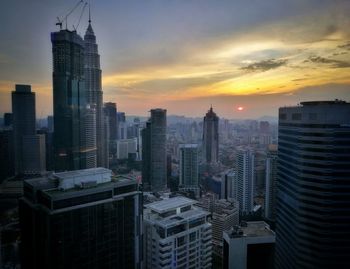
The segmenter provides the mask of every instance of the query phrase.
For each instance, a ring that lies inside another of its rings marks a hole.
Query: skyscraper
[[[179,178],[179,186],[180,190],[188,191],[192,191],[196,197],[199,197],[199,189],[198,172],[199,174],[198,167],[199,162],[198,157],[198,144],[183,144],[179,146],[180,175]]]
[[[277,145],[271,144],[270,146],[269,144],[269,149],[266,161],[266,166],[265,189],[265,218],[269,220],[275,221],[276,215],[276,203],[277,181]]]
[[[247,149],[239,149],[236,155],[236,168],[237,172],[236,176],[237,184],[237,199],[239,202],[240,210],[244,215],[253,211],[254,185],[254,166],[255,160],[254,151]]]
[[[149,190],[154,192],[166,190],[167,186],[167,174],[166,151],[166,130],[167,126],[166,121],[166,110],[158,108],[159,109],[151,109],[151,117],[147,123],[145,128],[142,132],[142,142],[143,146],[142,151],[143,158],[142,179],[144,186],[145,190]]]
[[[51,33],[51,37],[53,57],[53,100],[54,122],[54,141],[55,171],[76,170],[89,167],[94,167],[97,165],[93,161],[96,148],[89,145],[87,140],[91,139],[93,134],[87,132],[93,129],[93,118],[91,109],[86,102],[86,91],[84,77],[84,42],[80,36],[74,31],[70,31],[66,29]]]
[[[117,138],[117,108],[116,103],[108,102],[104,104],[105,115],[107,115],[109,120],[109,139],[112,140],[116,140]]]
[[[218,161],[219,147],[219,136],[218,132],[219,118],[213,110],[211,106],[210,109],[206,114],[204,118],[203,131],[203,151],[204,161],[209,164],[212,163],[217,163]]]
[[[24,195],[20,201],[19,208],[21,235],[21,244],[22,268],[50,269],[67,268],[89,268],[93,269],[104,268],[142,268],[142,195],[135,180],[122,177],[116,177],[112,175],[112,171],[104,168],[94,168],[89,169],[57,173],[49,177],[32,179],[24,182]]]
[[[16,85],[16,90],[12,92],[12,102],[13,122],[14,146],[15,174],[35,174],[40,173],[46,170],[45,160],[45,137],[36,134],[36,124],[35,101],[35,93],[31,91],[31,85]]]
[[[108,148],[105,141],[106,140],[105,127],[104,122],[105,118],[103,110],[103,94],[101,82],[101,76],[102,72],[100,66],[100,56],[98,53],[98,46],[96,42],[96,37],[93,30],[91,24],[91,20],[89,16],[89,23],[88,27],[84,36],[84,46],[85,50],[84,55],[84,65],[85,85],[87,102],[90,106],[92,110],[93,108],[96,114],[95,125],[96,143],[95,148],[96,146],[97,167],[108,167],[108,154],[109,156]]]
[[[277,173],[278,177],[276,235],[276,253],[275,264],[276,268],[350,268],[349,254],[350,250],[350,182],[349,178],[350,172],[350,103],[337,100],[333,101],[302,102],[299,106],[279,108],[278,164]]]

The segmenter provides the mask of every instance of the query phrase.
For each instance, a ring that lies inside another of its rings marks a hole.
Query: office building
[[[112,140],[116,140],[117,138],[117,110],[116,103],[108,102],[104,104],[105,115],[108,116],[109,122],[109,139]]]
[[[199,162],[198,153],[198,144],[183,144],[179,146],[179,154],[180,166],[179,185],[179,189],[183,191],[192,192],[196,196],[194,197],[199,197],[199,187],[198,172],[199,174],[198,167]]]
[[[0,169],[0,183],[7,178],[14,175],[15,174],[14,163],[14,150],[13,139],[14,139],[12,130],[0,130],[0,164],[1,162]]]
[[[57,173],[47,177],[28,180],[24,182],[24,196],[20,200],[19,207],[21,239],[22,268],[50,269],[61,268],[142,268],[142,248],[141,244],[142,232],[142,195],[135,180],[130,179],[120,176],[113,176],[112,171],[104,168],[93,168],[89,169]]]
[[[15,171],[16,175],[30,174],[34,174],[42,172],[46,170],[45,157],[45,137],[36,134],[35,93],[31,91],[31,85],[16,85],[16,90],[12,92],[12,107],[13,117],[14,151]]]
[[[276,205],[277,183],[277,145],[273,144],[271,144],[270,146],[269,144],[268,152],[266,160],[266,164],[265,187],[265,202],[264,215],[266,219],[273,221],[275,221],[276,215]]]
[[[117,112],[117,139],[126,139],[127,137],[127,128],[125,112]]]
[[[349,256],[350,250],[350,183],[349,179],[350,171],[350,104],[344,101],[336,100],[334,101],[324,101],[302,102],[299,106],[279,108],[278,164],[277,169],[278,182],[277,186],[276,231],[276,253],[275,264],[276,268],[350,268]]]
[[[129,139],[117,140],[117,159],[121,160],[124,159],[128,159],[130,155],[130,154],[136,157],[137,149],[137,139],[135,138],[131,138],[133,139]]]
[[[221,199],[237,199],[237,184],[236,173],[233,169],[229,169],[221,174]]]
[[[4,126],[7,127],[12,126],[13,122],[13,114],[11,113],[4,113]]]
[[[211,224],[208,221],[209,213],[194,206],[196,201],[183,197],[174,197],[145,205],[144,214],[144,260],[145,268],[151,269],[176,268],[211,268],[212,250],[211,242],[212,236]]]
[[[95,112],[95,120],[93,125],[91,126],[95,128],[94,134],[96,138],[94,155],[96,155],[96,165],[99,167],[108,167],[108,154],[109,156],[108,148],[106,148],[106,138],[104,122],[103,99],[103,94],[101,80],[102,71],[100,65],[100,56],[98,53],[98,46],[96,42],[96,37],[92,28],[90,16],[89,17],[89,24],[84,36],[84,71],[86,95],[86,101],[89,105],[91,110]]]
[[[221,256],[222,256],[223,240],[223,232],[229,230],[235,226],[239,224],[239,205],[237,201],[232,199],[227,200],[225,199],[221,199],[219,200],[215,200],[213,208],[212,219],[211,221],[212,225],[212,234],[214,249],[215,252]]]
[[[84,54],[85,56],[84,42],[80,36],[75,31],[62,30],[51,33],[51,37],[53,58],[53,93],[54,131],[54,147],[55,171],[77,170],[97,165],[90,162],[92,158],[91,155],[96,154],[96,147],[87,146],[87,141],[93,134],[87,132],[93,128],[94,124],[91,120],[91,113],[94,113],[93,108],[88,105],[86,98],[86,92],[84,76]],[[85,114],[87,114],[87,110],[91,110],[89,112],[90,116]],[[85,126],[89,126],[88,130]]]
[[[26,135],[22,136],[22,145],[24,150],[22,152],[23,167],[22,168],[23,173],[27,175],[40,175],[46,171],[46,153],[45,134],[37,134],[35,135]]]
[[[166,151],[166,110],[157,108],[159,109],[151,109],[151,116],[149,120],[146,124],[146,128],[142,132],[142,142],[143,146],[142,151],[143,158],[142,177],[142,181],[144,184],[144,189],[149,190],[155,192],[162,191],[166,190],[167,186],[167,174]]]
[[[213,110],[212,106],[208,112],[207,112],[203,122],[203,159],[206,163],[210,164],[212,163],[214,164],[218,162],[219,148],[219,137],[218,130],[219,122],[219,118]]]
[[[249,149],[242,149],[237,150],[236,159],[236,167],[237,173],[236,177],[237,183],[237,199],[239,203],[240,207],[240,212],[243,214],[248,214],[253,211],[254,203],[253,204],[254,194],[254,181],[255,173],[254,168],[255,160],[255,156],[253,151]]]
[[[230,230],[224,232],[223,237],[224,242],[223,259],[223,269],[269,269],[273,268],[273,263],[275,240],[275,234],[264,221],[257,221],[255,222],[243,222],[240,227],[237,226]]]

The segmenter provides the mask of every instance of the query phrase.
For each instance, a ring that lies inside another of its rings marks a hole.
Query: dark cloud
[[[345,61],[338,60],[326,58],[319,56],[311,56],[306,60],[303,62],[308,62],[320,64],[327,64],[331,66],[331,67],[338,68],[346,68],[350,67],[350,63]]]
[[[338,46],[338,48],[349,50],[350,50],[350,40],[348,43],[341,45]]]
[[[269,60],[265,60],[258,62],[253,63],[247,66],[241,68],[242,70],[251,71],[260,71],[262,72],[277,68],[283,66],[287,64],[287,60],[285,59],[267,59]]]

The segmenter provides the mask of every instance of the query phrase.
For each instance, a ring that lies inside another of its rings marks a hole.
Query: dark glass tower
[[[63,30],[51,33],[51,37],[53,58],[53,94],[54,128],[54,143],[55,171],[76,170],[96,165],[92,164],[88,161],[90,152],[96,150],[87,146],[87,141],[91,136],[88,132],[86,126],[94,124],[91,121],[92,117],[87,114],[86,90],[84,80],[84,43],[81,37],[74,31]],[[89,119],[91,122],[84,122]]]
[[[142,141],[143,145],[142,152],[143,158],[142,179],[144,184],[145,190],[149,190],[154,192],[166,190],[167,186],[167,169],[166,146],[166,110],[157,108],[159,109],[151,109],[151,117],[147,123],[145,128],[142,132]]]
[[[19,208],[21,236],[21,260],[22,268],[51,269],[84,269],[88,268],[93,269],[106,268],[110,269],[119,268],[125,269],[132,268],[142,268],[142,195],[135,180],[122,177],[116,177],[112,175],[112,171],[104,168],[94,168],[82,170],[65,172],[54,174],[48,178],[40,178],[24,181],[24,197],[20,199]]]
[[[219,143],[218,126],[219,122],[219,118],[216,114],[211,107],[204,118],[203,131],[203,153],[204,161],[209,164],[213,162],[213,164],[218,162]]]
[[[96,115],[95,124],[97,166],[102,167],[108,167],[108,148],[106,148],[106,138],[104,122],[105,119],[103,111],[103,95],[101,81],[100,55],[98,53],[98,46],[96,42],[96,37],[92,28],[91,24],[91,20],[89,18],[89,24],[84,37],[85,55],[84,62],[84,66],[85,82],[87,103],[89,104],[91,108],[95,110]]]
[[[276,268],[350,268],[350,174],[350,103],[336,100],[337,101],[303,102],[300,106],[279,108],[279,117],[278,163],[277,174],[278,178],[277,191],[276,257],[275,262]]]

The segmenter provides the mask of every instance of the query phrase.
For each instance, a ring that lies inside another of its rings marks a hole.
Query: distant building
[[[253,211],[254,203],[253,204],[254,194],[254,177],[255,171],[254,173],[255,156],[253,151],[248,149],[239,149],[236,155],[236,164],[237,174],[236,178],[237,182],[237,199],[240,206],[240,210],[243,214],[247,214]]]
[[[15,174],[14,165],[14,148],[13,141],[14,139],[12,130],[0,130],[0,179],[0,183],[5,179],[8,177],[12,176]]]
[[[108,102],[104,104],[105,115],[108,116],[109,124],[109,139],[112,140],[116,140],[117,138],[117,110],[116,103]]]
[[[203,123],[203,160],[207,163],[209,164],[218,162],[219,148],[219,136],[218,132],[219,118],[214,112],[212,108],[212,106],[204,118]]]
[[[96,142],[95,143],[95,149],[94,153],[96,157],[96,166],[101,167],[108,167],[109,163],[108,158],[109,154],[106,140],[108,135],[105,132],[105,120],[103,108],[103,95],[101,79],[102,73],[100,65],[100,56],[98,52],[98,45],[96,42],[96,37],[91,24],[91,20],[89,17],[89,24],[84,36],[84,71],[86,95],[86,102],[90,105],[90,110],[95,113],[95,117],[94,124],[92,125],[95,130],[94,132]]]
[[[13,123],[13,113],[4,113],[4,126],[7,127],[11,126]]]
[[[277,145],[270,144],[269,149],[266,161],[266,170],[265,193],[265,218],[272,221],[275,221],[276,215],[276,205],[277,183]]]
[[[117,139],[127,139],[127,126],[126,121],[125,112],[117,112]]]
[[[15,171],[17,175],[26,174],[39,174],[46,170],[45,141],[45,137],[36,134],[35,97],[35,93],[31,92],[31,85],[16,85],[16,90],[12,92],[13,129],[14,139],[14,149]]]
[[[149,120],[146,124],[146,128],[142,132],[142,142],[143,146],[142,150],[143,160],[142,177],[142,181],[144,185],[145,190],[149,190],[155,192],[166,190],[167,186],[167,170],[166,147],[166,130],[167,126],[166,121],[166,110],[158,108],[159,109],[151,109],[151,116]]]
[[[198,148],[198,144],[183,144],[179,146],[179,151],[180,157],[179,155],[180,164],[179,187],[180,190],[193,192],[196,197],[199,197],[199,187],[198,172],[199,174],[198,167],[199,163]]]
[[[93,168],[89,169],[57,173],[49,177],[32,179],[24,182],[24,196],[20,200],[19,208],[21,239],[22,268],[50,269],[61,268],[142,268],[142,228],[142,195],[135,180],[122,177],[116,177],[112,175],[112,171],[104,168]]]
[[[264,221],[257,221],[255,222],[248,222],[241,225],[241,227],[236,227],[228,231],[225,231],[223,237],[224,241],[223,260],[223,269],[268,269],[273,268],[273,263],[275,239],[275,234]]]
[[[47,127],[50,133],[53,133],[54,131],[54,120],[53,116],[48,116],[47,119]]]
[[[303,102],[298,106],[290,107],[283,107],[279,109],[278,148],[276,222],[276,248],[275,267],[283,269],[288,268],[350,268],[350,261],[349,257],[350,249],[350,149],[350,103],[344,101],[337,100],[333,101],[325,101]]]
[[[228,230],[239,224],[239,205],[237,201],[231,199],[229,200],[221,199],[215,201],[213,210],[211,224],[212,222],[212,233],[214,249],[218,254],[222,256],[223,240],[223,232]]]
[[[127,139],[119,140],[117,142],[117,159],[121,159],[120,160],[129,158],[129,154],[134,154],[136,157],[137,149],[137,139],[135,138],[131,139]]]
[[[221,180],[221,198],[224,199],[237,199],[237,190],[238,186],[237,185],[237,181],[236,176],[237,176],[236,172],[232,169],[222,173]]]
[[[183,197],[175,197],[145,205],[144,216],[144,260],[145,268],[151,269],[162,268],[212,268],[212,248],[211,244],[212,234],[211,224],[208,221],[209,213],[194,206],[196,201]]]

